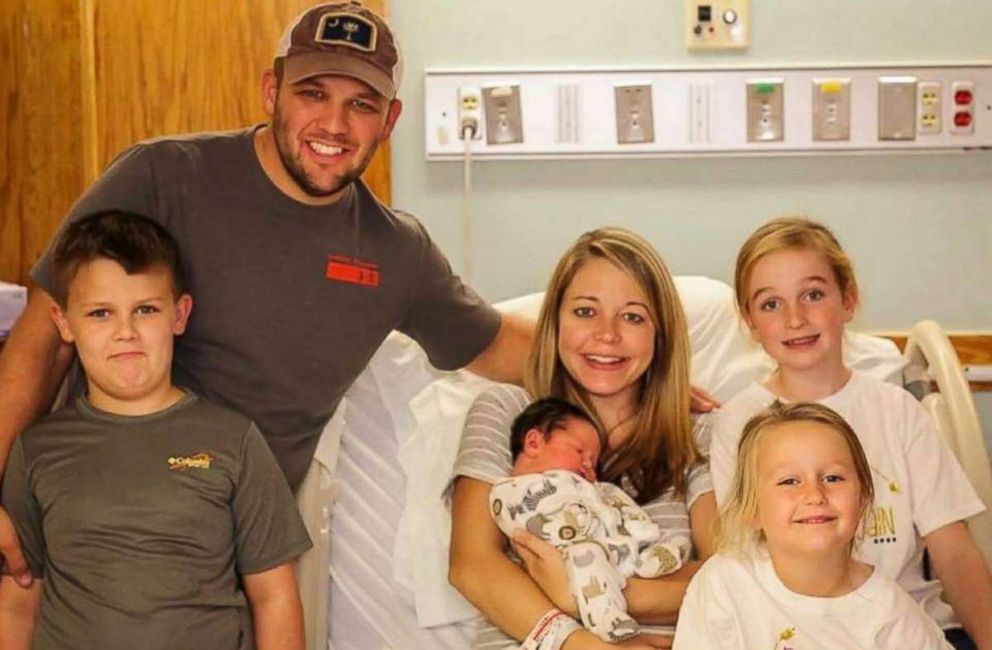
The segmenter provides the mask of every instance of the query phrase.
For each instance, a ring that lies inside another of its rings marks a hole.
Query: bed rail
[[[968,520],[969,528],[988,564],[992,568],[992,469],[982,430],[971,392],[960,362],[946,334],[938,324],[930,319],[916,324],[910,331],[904,353],[909,362],[925,366],[938,389],[938,393],[928,395],[922,403],[934,418],[938,429],[954,452],[979,496],[986,505],[986,511]]]

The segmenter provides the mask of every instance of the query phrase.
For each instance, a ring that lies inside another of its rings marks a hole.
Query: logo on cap
[[[315,42],[332,45],[344,45],[368,52],[373,52],[376,46],[377,28],[373,22],[363,17],[350,13],[335,12],[322,15],[319,22],[316,34],[314,38]]]

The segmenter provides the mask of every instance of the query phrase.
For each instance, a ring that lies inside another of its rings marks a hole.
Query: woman
[[[669,272],[652,247],[640,237],[623,229],[607,228],[584,234],[561,258],[546,293],[525,378],[525,389],[501,384],[480,395],[469,412],[455,470],[450,580],[498,629],[521,641],[543,633],[564,638],[566,650],[611,647],[558,613],[558,609],[574,619],[577,614],[562,561],[553,547],[532,536],[516,537],[513,545],[526,564],[520,567],[506,556],[507,542],[489,516],[487,496],[492,483],[510,472],[509,431],[511,421],[534,398],[559,397],[583,406],[608,434],[599,479],[616,483],[632,495],[661,527],[690,535],[698,559],[706,559],[713,551],[711,530],[716,508],[708,473],[696,447],[690,415],[689,354],[684,314]],[[691,561],[683,571],[659,579],[629,579],[625,593],[630,613],[642,623],[674,623],[687,582],[699,564]],[[491,626],[480,630],[477,646],[503,638]],[[539,647],[559,647],[546,641]]]

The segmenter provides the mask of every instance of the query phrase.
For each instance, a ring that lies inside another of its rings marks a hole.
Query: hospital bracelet
[[[580,624],[557,608],[552,608],[541,617],[531,630],[519,650],[559,650],[567,638],[574,632],[583,628]]]

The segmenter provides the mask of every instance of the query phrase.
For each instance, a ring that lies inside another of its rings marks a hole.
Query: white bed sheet
[[[432,630],[423,629],[418,622],[411,591],[394,576],[394,549],[397,527],[406,498],[406,479],[398,461],[403,421],[399,408],[391,412],[387,407],[375,375],[387,368],[394,379],[415,391],[419,381],[438,378],[435,370],[431,375],[420,374],[416,364],[421,362],[414,356],[406,365],[394,353],[404,354],[409,344],[394,337],[388,342],[348,392],[346,415],[334,481],[336,497],[331,516],[329,627],[328,648],[335,650],[406,650],[410,649],[463,650],[471,645],[473,623]],[[397,391],[391,391],[386,399],[398,397]]]

